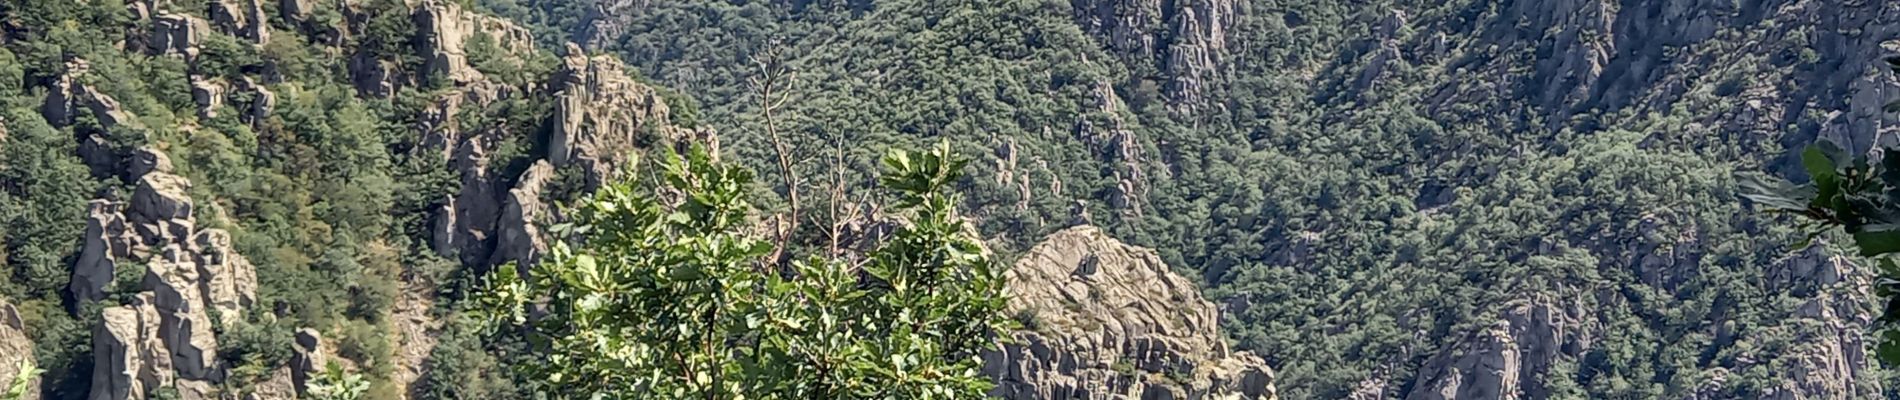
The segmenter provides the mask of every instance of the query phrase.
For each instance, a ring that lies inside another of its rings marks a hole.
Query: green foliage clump
[[[311,379],[305,394],[315,400],[361,400],[370,389],[370,382],[361,375],[345,371],[339,363],[333,362],[327,364],[322,372]]]
[[[0,391],[0,400],[17,400],[24,399],[28,393],[38,389],[31,385],[34,378],[45,371],[40,369],[29,359],[22,359],[16,369],[18,373],[1,387],[5,391]]]
[[[980,374],[977,356],[1010,321],[1003,313],[1002,271],[955,213],[956,196],[947,193],[964,165],[946,144],[928,152],[894,152],[886,157],[885,186],[896,191],[910,223],[887,244],[857,260],[814,257],[782,266],[764,259],[774,245],[744,227],[751,209],[744,196],[752,174],[742,168],[713,164],[701,149],[661,160],[667,189],[679,192],[684,202],[671,208],[624,181],[604,187],[575,211],[576,222],[557,230],[581,238],[578,249],[560,241],[524,281],[506,270],[492,275],[489,316],[534,327],[530,342],[545,361],[522,366],[530,380],[546,382],[556,398],[760,398],[764,399],[931,398],[973,398],[982,396],[992,384]]]

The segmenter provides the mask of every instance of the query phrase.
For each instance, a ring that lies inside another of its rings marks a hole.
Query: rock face
[[[215,0],[210,3],[210,17],[214,25],[221,31],[259,45],[266,43],[269,39],[269,26],[263,5],[261,0]]]
[[[590,187],[599,184],[612,174],[629,150],[634,148],[637,137],[643,130],[651,129],[667,138],[686,138],[690,133],[669,126],[670,111],[655,90],[632,79],[621,62],[611,56],[589,56],[576,45],[569,43],[561,70],[556,73],[551,87],[555,92],[555,107],[546,159],[556,166],[577,165],[587,171]]]
[[[517,186],[507,193],[498,223],[498,239],[497,248],[490,263],[496,265],[508,262],[517,262],[525,276],[526,268],[533,265],[547,249],[537,224],[546,222],[548,210],[542,199],[544,189],[554,179],[555,169],[544,160],[536,162],[517,182]]]
[[[69,58],[63,65],[63,72],[48,86],[48,92],[42,104],[40,112],[50,125],[64,127],[72,124],[76,113],[74,99],[78,92],[78,79],[90,69],[90,64],[83,59]]]
[[[1491,326],[1469,334],[1436,353],[1418,371],[1406,399],[1438,400],[1461,399],[1541,399],[1553,397],[1538,377],[1549,372],[1560,360],[1581,360],[1609,335],[1592,312],[1621,297],[1613,292],[1581,293],[1566,299],[1539,297],[1512,302]],[[1768,279],[1769,290],[1786,290],[1807,299],[1784,316],[1799,323],[1771,329],[1791,329],[1789,349],[1775,355],[1773,385],[1747,393],[1747,398],[1796,399],[1876,398],[1881,385],[1870,372],[1864,328],[1873,318],[1864,301],[1866,283],[1844,277],[1869,276],[1845,257],[1830,254],[1822,243],[1779,262]],[[1716,302],[1706,334],[1717,345],[1749,346],[1745,342],[1761,339],[1738,334],[1728,315],[1730,299]],[[1694,400],[1735,398],[1736,394],[1724,386],[1728,369],[1749,367],[1748,361],[1725,368],[1717,367],[1703,375],[1686,399]],[[1391,383],[1365,382],[1368,387],[1375,388]]]
[[[223,105],[225,88],[216,82],[200,79],[193,79],[191,83],[193,101],[198,107],[198,115],[202,118],[212,118],[216,116],[217,109]]]
[[[1206,96],[1214,83],[1220,76],[1229,41],[1227,32],[1235,21],[1235,2],[1231,0],[1199,0],[1177,1],[1149,0],[1072,0],[1077,23],[1126,64],[1132,66],[1151,66],[1165,74],[1165,93],[1169,96],[1171,112],[1186,114],[1208,105]]]
[[[93,87],[82,83],[81,78],[90,70],[89,63],[82,59],[69,57],[64,63],[62,72],[54,78],[40,107],[40,112],[49,124],[58,127],[71,126],[78,122],[82,111],[91,116],[96,125],[88,125],[77,131],[82,137],[77,153],[95,177],[103,178],[112,176],[119,167],[121,149],[112,144],[114,136],[122,133],[120,127],[134,128],[141,126],[136,117],[126,110],[117,100]]]
[[[0,385],[10,385],[21,372],[22,363],[33,358],[34,344],[27,335],[25,324],[18,311],[12,304],[0,299]],[[38,390],[29,390],[24,397],[17,400],[38,400],[40,396]],[[34,376],[29,383],[31,389],[39,387],[40,378]]]
[[[128,203],[103,198],[90,202],[88,228],[70,286],[73,297],[82,302],[103,300],[120,286],[121,268],[145,267],[132,304],[105,309],[94,336],[93,399],[124,399],[147,398],[160,388],[177,388],[182,398],[214,398],[213,386],[224,378],[213,324],[228,326],[242,319],[245,311],[254,306],[257,280],[253,266],[233,249],[231,236],[221,229],[199,229],[193,200],[185,193],[192,183],[173,173],[169,158],[155,149],[145,148],[136,151],[123,172],[138,184]]]
[[[168,11],[160,11],[152,20],[152,24],[147,39],[147,46],[149,53],[157,55],[182,55],[189,59],[195,58],[199,51],[199,46],[210,31],[210,24],[203,19],[190,15],[173,13]]]
[[[69,285],[69,290],[74,298],[81,301],[97,301],[105,298],[107,290],[114,281],[119,260],[129,260],[134,245],[138,244],[138,239],[128,230],[128,223],[122,212],[123,204],[106,200],[92,200],[88,206],[88,218],[86,232],[79,258],[74,267],[74,272]]]
[[[477,35],[485,35],[502,50],[511,54],[527,54],[532,48],[532,39],[526,28],[518,27],[505,20],[465,10],[452,3],[431,0],[423,2],[415,11],[414,20],[419,30],[419,50],[425,61],[424,71],[428,74],[439,74],[458,84],[464,84],[481,80],[481,74],[469,65],[465,45]]]
[[[1744,76],[1776,75],[1785,79],[1745,80],[1719,92],[1729,106],[1689,112],[1712,127],[1744,137],[1777,138],[1784,146],[1797,147],[1824,137],[1855,151],[1864,151],[1880,140],[1900,141],[1900,119],[1881,110],[1886,100],[1900,99],[1900,83],[1894,82],[1881,59],[1896,53],[1894,40],[1900,37],[1900,9],[1886,2],[1769,0],[1747,4],[1712,0],[1658,1],[1563,0],[1501,2],[1492,21],[1457,29],[1441,24],[1412,24],[1420,33],[1400,37],[1403,60],[1452,73],[1424,98],[1423,112],[1449,122],[1482,117],[1487,113],[1458,112],[1459,107],[1513,97],[1536,106],[1525,118],[1540,118],[1548,128],[1561,128],[1574,113],[1624,114],[1666,113],[1693,94],[1697,86],[1714,86],[1715,82],[1698,81],[1729,65],[1746,64]],[[1783,136],[1790,124],[1803,127]],[[1591,124],[1614,125],[1624,121],[1604,121]],[[1519,114],[1525,111],[1494,110],[1501,113]],[[1441,32],[1465,38],[1449,40]],[[1744,51],[1731,43],[1749,43]],[[1537,57],[1517,56],[1532,51]]]
[[[289,371],[297,391],[302,392],[308,389],[308,383],[314,375],[323,371],[327,364],[327,358],[322,347],[322,336],[318,331],[308,328],[298,329],[295,336],[294,349],[291,357]]]
[[[166,319],[156,305],[156,294],[142,293],[135,298],[131,305],[104,309],[100,322],[93,331],[94,371],[89,399],[97,400],[145,399],[161,388],[171,388],[177,390],[181,399],[205,399],[214,398],[211,384],[205,381],[183,378],[174,366],[178,361],[195,362],[190,354],[181,359],[174,352],[175,339],[178,332],[167,333]]]
[[[1584,318],[1584,310],[1573,301],[1569,307],[1559,307],[1557,299],[1539,298],[1514,303],[1500,320],[1488,328],[1471,334],[1428,361],[1417,373],[1417,383],[1405,398],[1426,400],[1546,398],[1547,394],[1537,377],[1546,372],[1559,357],[1576,357],[1591,346],[1601,330],[1593,321]]]
[[[1200,296],[1194,284],[1171,271],[1152,250],[1125,245],[1096,228],[1084,226],[1053,233],[1044,242],[1029,250],[1010,270],[1011,311],[1025,324],[1025,329],[1012,335],[1016,342],[985,356],[985,372],[999,381],[992,395],[1008,399],[1059,399],[1082,398],[1132,399],[1277,398],[1271,369],[1261,359],[1247,352],[1232,352],[1217,330],[1218,310]]]
[[[387,98],[395,93],[396,81],[398,73],[396,66],[389,62],[380,60],[366,52],[360,52],[350,58],[349,67],[352,85],[362,96],[374,98]]]
[[[1874,398],[1881,392],[1881,382],[1871,373],[1868,337],[1863,327],[1873,326],[1874,313],[1862,299],[1870,298],[1868,278],[1874,273],[1854,263],[1847,256],[1833,255],[1818,244],[1781,262],[1778,286],[1814,294],[1792,311],[1788,318],[1802,322],[1793,326],[1795,345],[1788,351],[1786,368],[1780,368],[1779,387],[1765,391],[1762,398],[1783,400],[1825,398]],[[1733,329],[1719,329],[1715,336],[1719,339],[1734,337]]]
[[[549,199],[548,189],[564,168],[576,170],[588,189],[612,179],[629,154],[652,141],[659,143],[699,143],[716,151],[717,140],[710,130],[681,128],[671,124],[669,109],[654,89],[632,79],[621,62],[611,56],[588,56],[576,45],[569,44],[562,69],[555,73],[546,87],[555,100],[553,116],[548,121],[547,151],[516,179],[497,175],[488,156],[509,135],[526,134],[489,127],[466,133],[452,121],[458,109],[483,106],[519,94],[485,79],[461,83],[459,92],[442,97],[424,114],[422,151],[440,152],[461,176],[460,191],[445,199],[437,209],[431,227],[431,245],[440,255],[458,257],[466,266],[486,267],[514,261],[525,267],[533,263],[545,249],[539,227],[557,220],[549,206],[560,199]],[[448,16],[424,16],[431,20]]]

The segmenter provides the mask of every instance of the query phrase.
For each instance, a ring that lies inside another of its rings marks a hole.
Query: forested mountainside
[[[1734,171],[1766,169],[1799,179],[1785,151],[1825,137],[1859,152],[1887,142],[1894,121],[1881,110],[1900,90],[1879,64],[1900,32],[1900,4],[1848,0],[1351,2],[1252,0],[796,0],[792,1],[6,0],[0,13],[0,300],[0,377],[9,376],[30,346],[43,398],[288,398],[338,379],[322,371],[331,360],[366,379],[366,398],[525,398],[547,383],[518,379],[506,366],[531,362],[508,335],[487,335],[463,314],[480,276],[504,264],[537,262],[563,205],[624,174],[643,151],[696,144],[760,173],[761,230],[795,225],[798,245],[821,247],[842,213],[875,219],[876,154],[946,140],[973,158],[961,208],[1000,255],[1023,258],[1015,274],[1066,270],[1110,293],[1168,303],[1043,311],[1049,319],[1016,336],[1063,351],[1004,349],[993,372],[1010,397],[1137,390],[1201,396],[1205,387],[1293,398],[1863,398],[1891,396],[1893,375],[1867,358],[1868,266],[1829,243],[1802,249],[1792,222],[1750,212],[1736,198]],[[1177,346],[1158,353],[1089,335],[1090,326],[1112,323]],[[1148,358],[1065,364],[1086,344]],[[1038,301],[1065,281],[1052,272],[1017,290]],[[1168,288],[1115,285],[1149,279]],[[786,84],[761,94],[762,77]],[[1212,304],[1191,301],[1191,282]]]
[[[1880,142],[1893,122],[1880,111],[1897,89],[1877,60],[1890,52],[1900,8],[1880,1],[1453,1],[1447,2],[1182,0],[973,1],[635,1],[547,2],[491,0],[484,7],[532,24],[543,40],[568,40],[622,56],[648,79],[691,93],[701,102],[700,121],[723,128],[725,147],[776,180],[756,98],[745,85],[759,55],[777,48],[800,83],[781,115],[801,157],[828,159],[841,146],[854,183],[872,162],[868,149],[947,137],[981,155],[968,206],[989,236],[1015,250],[1082,220],[1103,226],[1116,237],[1153,248],[1222,305],[1224,330],[1239,348],[1259,354],[1278,370],[1280,392],[1288,398],[1859,398],[1885,395],[1888,374],[1866,358],[1866,266],[1826,244],[1801,252],[1789,222],[1755,215],[1734,202],[1733,171],[1768,169],[1798,177],[1784,151],[1826,137],[1860,152]],[[814,163],[805,176],[825,176],[827,163]]]

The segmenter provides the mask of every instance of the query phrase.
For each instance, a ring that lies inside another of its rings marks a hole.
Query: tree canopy
[[[1013,322],[1004,316],[1003,271],[954,209],[958,201],[950,191],[965,162],[945,143],[927,152],[894,151],[884,157],[883,186],[895,192],[899,213],[895,231],[871,252],[853,256],[812,255],[784,265],[769,259],[773,244],[752,227],[746,189],[753,175],[742,167],[717,164],[701,149],[659,158],[664,184],[649,192],[631,180],[607,185],[572,210],[573,222],[555,227],[553,236],[576,238],[553,243],[548,258],[527,270],[526,280],[507,267],[491,274],[486,311],[502,325],[523,327],[531,350],[544,361],[521,366],[527,378],[546,381],[555,398],[636,399],[944,399],[981,397],[992,384],[979,374],[981,353]]]

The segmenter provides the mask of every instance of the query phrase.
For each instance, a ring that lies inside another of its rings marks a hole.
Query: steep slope
[[[51,399],[96,394],[95,375],[129,395],[170,383],[195,394],[290,376],[292,329],[310,326],[377,383],[376,396],[509,397],[509,389],[447,382],[505,382],[481,338],[407,295],[439,289],[452,301],[472,276],[509,262],[532,263],[544,249],[537,237],[563,201],[617,172],[626,152],[668,143],[714,143],[707,126],[726,127],[725,156],[765,172],[763,191],[854,194],[874,186],[875,157],[884,147],[950,139],[981,159],[967,182],[968,209],[1005,254],[1021,253],[1059,228],[1089,221],[1179,267],[1219,306],[1221,333],[1276,368],[1274,383],[1286,398],[1734,398],[1873,397],[1891,374],[1865,360],[1860,264],[1826,247],[1795,252],[1800,233],[1734,204],[1732,171],[1783,167],[1783,150],[1825,137],[1859,150],[1890,142],[1891,118],[1879,112],[1896,85],[1871,62],[1889,54],[1897,6],[1867,1],[1463,1],[1428,3],[1247,0],[717,1],[483,2],[528,27],[444,1],[123,2],[8,0],[0,4],[0,179],[0,292],[18,305]],[[748,79],[771,48],[799,82],[777,121],[791,143],[802,174],[827,187],[785,188]],[[707,108],[648,84],[644,78],[696,94]],[[1180,339],[1219,349],[1211,329]],[[1193,307],[1197,327],[1215,313]]]
[[[0,3],[0,102],[8,135],[0,135],[0,214],[10,228],[0,230],[1,296],[22,303],[25,319],[10,306],[1,336],[7,348],[32,347],[40,366],[49,370],[38,393],[50,398],[286,398],[305,388],[311,375],[333,360],[370,379],[372,398],[433,398],[432,375],[467,359],[435,359],[437,354],[482,354],[486,344],[455,337],[453,349],[441,349],[441,336],[468,330],[453,325],[453,301],[483,273],[505,263],[528,268],[545,249],[540,229],[559,220],[554,207],[623,172],[630,154],[652,146],[715,144],[710,129],[677,126],[667,97],[626,73],[618,60],[568,47],[564,58],[538,49],[527,29],[450,1],[272,2],[260,1],[85,3],[22,0]],[[481,373],[506,373],[490,364]]]
[[[1857,352],[1868,319],[1849,279],[1807,291],[1758,279],[1785,271],[1800,238],[1781,221],[1753,214],[1734,202],[1733,170],[1785,169],[1785,150],[1825,137],[1861,151],[1883,141],[1890,117],[1880,113],[1895,84],[1876,62],[1893,40],[1893,4],[1855,1],[1459,1],[1438,3],[1286,1],[978,1],[944,5],[918,1],[655,2],[605,0],[574,5],[532,1],[514,9],[537,21],[579,26],[579,42],[625,54],[647,77],[700,95],[707,121],[747,128],[759,122],[744,62],[779,47],[803,83],[789,112],[803,143],[903,143],[922,137],[950,137],[985,157],[965,187],[985,231],[1014,253],[1071,221],[1088,221],[1198,272],[1209,297],[1225,307],[1224,332],[1277,367],[1281,393],[1291,398],[1474,398],[1870,396],[1889,374]],[[738,129],[724,139],[737,149],[765,149],[756,129]],[[867,170],[873,153],[843,153],[844,170]],[[756,150],[740,160],[770,159]],[[829,155],[825,144],[804,151]]]

